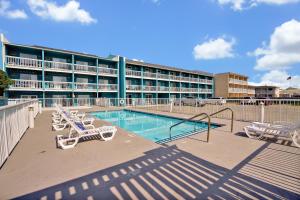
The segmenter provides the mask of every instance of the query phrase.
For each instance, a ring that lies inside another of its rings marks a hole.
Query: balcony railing
[[[44,61],[44,64],[45,70],[60,70],[72,72],[72,64],[70,63],[59,62],[49,61]]]
[[[97,68],[95,66],[91,66],[85,65],[74,64],[74,71],[81,72],[93,73],[96,74],[97,72]]]
[[[117,91],[118,87],[117,84],[99,84],[98,86],[98,90],[101,91]]]
[[[6,63],[8,67],[26,67],[36,69],[42,69],[42,60],[26,58],[10,56],[6,56]]]
[[[97,90],[97,84],[87,83],[74,83],[74,89],[83,90]]]
[[[71,90],[72,88],[72,83],[70,82],[57,82],[49,81],[45,81],[45,89],[54,90]]]
[[[163,86],[157,86],[157,91],[169,91],[169,87]]]
[[[169,75],[157,73],[157,78],[160,79],[169,79]]]
[[[141,72],[140,71],[130,70],[126,70],[126,75],[129,76],[136,76],[140,77],[141,76]]]
[[[42,89],[42,81],[32,80],[26,80],[14,79],[14,83],[10,86],[10,89]]]
[[[135,91],[139,91],[143,88],[139,85],[127,85],[126,91],[127,90]]]
[[[170,87],[170,91],[173,92],[180,92],[180,88],[178,87]]]
[[[156,86],[144,86],[143,89],[145,91],[156,91],[157,90]]]
[[[117,75],[118,70],[117,69],[109,68],[102,67],[98,67],[98,70],[99,74],[106,75]]]
[[[181,77],[179,76],[170,75],[170,79],[172,80],[176,80],[180,81],[181,79]]]
[[[152,78],[156,78],[156,73],[146,72],[144,72],[143,75],[145,77]]]

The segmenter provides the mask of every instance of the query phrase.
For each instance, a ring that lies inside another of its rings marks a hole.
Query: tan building
[[[264,98],[268,97],[270,98],[279,97],[280,91],[279,87],[273,86],[256,86],[255,89],[255,97],[260,98]]]
[[[300,89],[298,88],[290,88],[292,87],[289,88],[280,90],[280,97],[300,97]]]
[[[249,86],[248,83],[248,77],[246,76],[230,72],[226,73],[215,74],[215,96],[217,97],[230,98],[241,98],[249,96],[255,96],[255,90],[253,86]]]

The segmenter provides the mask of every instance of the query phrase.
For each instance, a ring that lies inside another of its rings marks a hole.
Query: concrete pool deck
[[[252,140],[244,136],[242,128],[249,123],[234,121],[234,132],[230,133],[230,120],[212,119],[213,122],[226,125],[211,131],[210,143],[206,143],[206,132],[171,142],[166,145],[159,145],[119,128],[116,137],[110,143],[99,140],[93,140],[79,143],[74,149],[64,150],[56,148],[55,135],[63,133],[51,131],[51,111],[46,111],[37,117],[34,130],[29,128],[0,171],[0,199],[9,199],[18,197],[22,199],[100,199],[158,199],[192,199],[196,198],[211,199],[300,199],[300,149],[292,146],[291,142],[275,141],[262,141]],[[160,112],[160,114],[181,117],[190,117],[186,115]],[[108,123],[96,119],[96,127]],[[97,106],[83,111],[95,111],[100,110]]]

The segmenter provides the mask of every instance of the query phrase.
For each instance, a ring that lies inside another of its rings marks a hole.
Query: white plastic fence
[[[18,102],[17,104],[0,107],[0,167],[1,167],[10,154],[25,132],[29,126],[29,107],[34,107],[34,117],[38,114],[38,100],[27,100],[29,101]]]

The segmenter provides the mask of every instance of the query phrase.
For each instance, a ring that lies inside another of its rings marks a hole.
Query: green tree
[[[3,96],[4,90],[8,88],[8,87],[14,83],[14,81],[10,79],[4,71],[0,70],[0,96]]]

